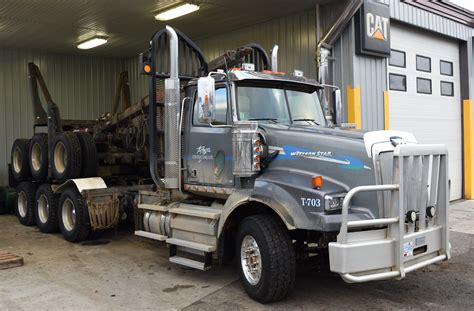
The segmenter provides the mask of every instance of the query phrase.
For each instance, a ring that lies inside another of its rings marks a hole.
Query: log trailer
[[[149,80],[148,103],[129,107],[121,114],[93,122],[84,132],[85,124],[60,125],[56,106],[48,99],[48,114],[36,113],[48,128],[48,134],[22,143],[15,142],[12,151],[12,171],[19,183],[16,214],[24,225],[37,224],[41,231],[54,232],[58,227],[67,241],[75,242],[87,239],[91,232],[115,226],[132,209],[136,235],[166,243],[169,249],[169,260],[174,263],[207,271],[215,263],[235,262],[246,291],[253,298],[263,303],[283,299],[292,290],[300,258],[317,258],[328,263],[331,270],[348,282],[362,282],[386,279],[403,279],[408,272],[450,258],[450,251],[447,222],[449,205],[447,148],[443,145],[420,145],[411,133],[392,131],[361,132],[350,129],[339,121],[332,125],[325,117],[318,97],[326,86],[333,90],[336,120],[342,119],[340,90],[336,87],[319,84],[296,69],[292,74],[277,71],[278,46],[273,47],[270,58],[261,45],[251,44],[228,52],[209,63],[200,49],[184,34],[168,26],[152,36],[149,49],[140,55],[140,68]],[[123,171],[127,167],[140,168],[144,162],[149,168],[143,178]],[[139,133],[133,146],[124,139],[129,133]],[[106,173],[99,174],[98,166],[116,165]],[[133,114],[135,121],[120,116]],[[27,166],[32,173],[22,173]]]

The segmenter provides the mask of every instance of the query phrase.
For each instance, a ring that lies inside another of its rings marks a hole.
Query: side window
[[[453,76],[453,63],[451,62],[440,60],[440,72],[442,75]]]
[[[431,81],[430,79],[418,78],[417,79],[417,93],[426,94],[432,94]]]
[[[451,82],[441,81],[440,83],[441,95],[444,96],[454,96],[454,84]]]
[[[396,50],[391,50],[391,55],[389,59],[389,65],[392,66],[404,68],[406,67],[406,56],[405,52]]]
[[[216,88],[215,97],[215,101],[216,109],[215,116],[216,120],[212,123],[215,125],[223,125],[227,124],[227,91],[226,87]],[[193,114],[193,125],[204,126],[209,126],[209,123],[203,123],[199,122],[199,110],[198,103],[196,98],[194,103]]]
[[[407,90],[406,77],[407,76],[395,74],[390,73],[389,76],[389,89],[392,90],[401,91],[405,91]]]
[[[419,55],[416,55],[416,68],[418,71],[431,72],[431,59],[428,57],[423,56]]]

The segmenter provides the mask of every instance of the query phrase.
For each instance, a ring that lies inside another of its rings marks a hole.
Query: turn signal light
[[[312,187],[316,189],[318,189],[322,188],[323,184],[323,180],[322,176],[313,176],[312,179]]]
[[[149,73],[151,72],[151,66],[147,64],[148,65],[145,65],[143,69],[144,69],[144,72]]]

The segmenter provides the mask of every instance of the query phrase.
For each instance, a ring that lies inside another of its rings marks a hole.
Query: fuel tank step
[[[213,245],[208,245],[206,244],[189,241],[176,238],[169,238],[165,241],[169,244],[170,244],[183,247],[200,251],[208,253],[208,252],[212,252],[216,250],[216,247]]]

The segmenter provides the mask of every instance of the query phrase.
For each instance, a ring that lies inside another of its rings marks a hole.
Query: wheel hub
[[[248,282],[253,285],[256,285],[259,281],[261,277],[262,269],[262,262],[260,250],[258,245],[255,239],[251,236],[247,234],[242,241],[241,248],[241,264],[244,275]]]
[[[66,230],[70,231],[74,230],[76,221],[76,218],[75,207],[72,201],[69,198],[64,201],[62,211],[62,218],[64,226]]]
[[[48,221],[49,209],[49,205],[46,197],[43,193],[38,200],[38,215],[40,220],[43,224],[47,222]]]
[[[25,192],[21,191],[18,195],[18,199],[17,203],[18,207],[18,212],[21,217],[25,217],[27,213],[27,200]]]

